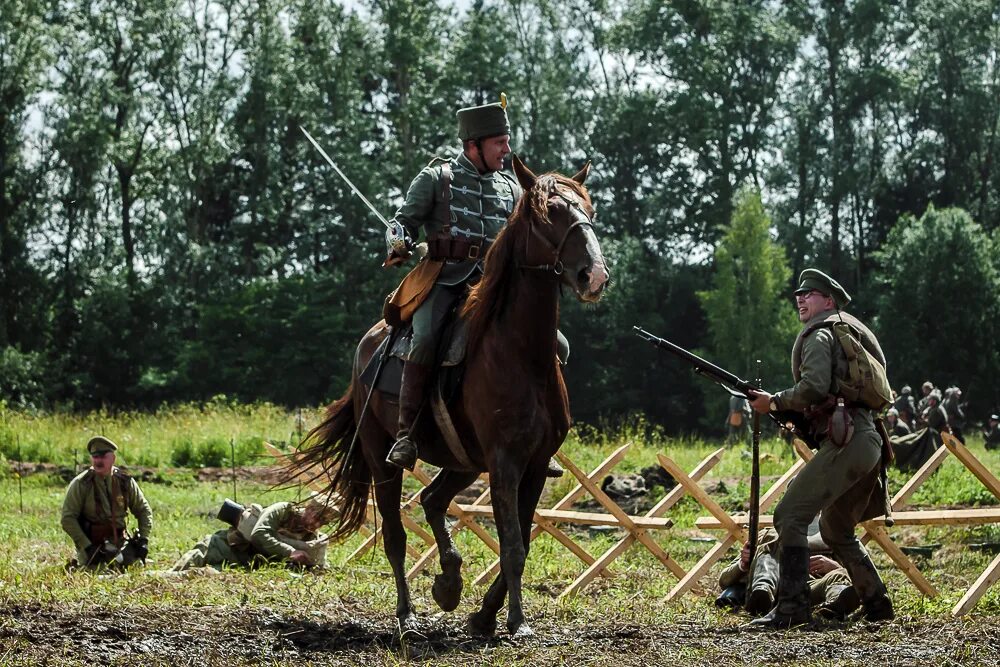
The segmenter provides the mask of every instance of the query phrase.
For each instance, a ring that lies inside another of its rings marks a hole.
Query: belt
[[[482,258],[489,246],[481,243],[459,238],[439,238],[428,240],[428,256],[433,260],[455,261],[478,260]]]

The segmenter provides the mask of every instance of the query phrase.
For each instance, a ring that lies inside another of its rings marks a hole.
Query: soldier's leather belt
[[[431,259],[437,261],[458,261],[477,260],[483,257],[489,245],[458,238],[442,238],[428,240],[428,254]]]

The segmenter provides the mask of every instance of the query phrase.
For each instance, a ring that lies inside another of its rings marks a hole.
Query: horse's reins
[[[560,198],[569,206],[569,210],[577,209],[586,220],[577,220],[569,225],[558,245],[553,247],[552,243],[538,230],[536,225],[531,224],[531,232],[538,237],[553,250],[555,259],[554,264],[527,265],[518,263],[518,268],[526,270],[534,270],[551,271],[554,275],[559,276],[565,271],[561,258],[562,251],[570,235],[574,230],[585,226],[593,229],[593,224],[591,216],[587,215],[579,201],[569,197],[557,190],[551,193]]]

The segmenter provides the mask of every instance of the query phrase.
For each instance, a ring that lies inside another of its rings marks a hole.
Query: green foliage
[[[929,377],[940,386],[961,385],[972,401],[984,410],[1000,401],[1000,393],[992,379],[1000,372],[1000,352],[995,344],[1000,328],[1000,276],[996,264],[996,249],[990,239],[964,210],[930,208],[919,218],[904,216],[892,231],[879,258],[878,282],[880,289],[878,330],[891,331],[892,335],[881,338],[889,362],[888,371],[893,385],[909,384],[916,385]],[[953,340],[960,335],[962,345],[946,343]],[[969,307],[957,307],[964,302]]]
[[[24,353],[14,347],[8,347],[0,351],[0,400],[6,400],[11,406],[23,408],[43,405],[48,397],[46,385],[48,374],[44,364],[44,358],[41,352],[30,352]]]
[[[713,362],[746,379],[755,380],[758,370],[756,361],[760,361],[760,375],[766,387],[783,386],[787,381],[787,362],[789,345],[798,326],[796,313],[783,294],[789,282],[790,274],[783,249],[772,241],[770,235],[771,222],[765,211],[759,193],[746,186],[737,196],[732,221],[716,250],[712,289],[697,293],[705,310],[710,339],[708,355]],[[714,416],[723,415],[726,411],[722,403],[728,396],[722,392],[715,391],[706,394],[709,414]]]

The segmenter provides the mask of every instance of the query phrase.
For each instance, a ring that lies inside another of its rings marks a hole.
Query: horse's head
[[[590,168],[589,162],[573,177],[569,178],[556,174],[537,176],[514,154],[513,159],[514,171],[525,192],[522,205],[527,207],[528,223],[531,228],[525,245],[522,269],[552,272],[573,290],[581,301],[594,302],[600,298],[610,278],[610,274],[593,227],[594,209],[584,184]]]

